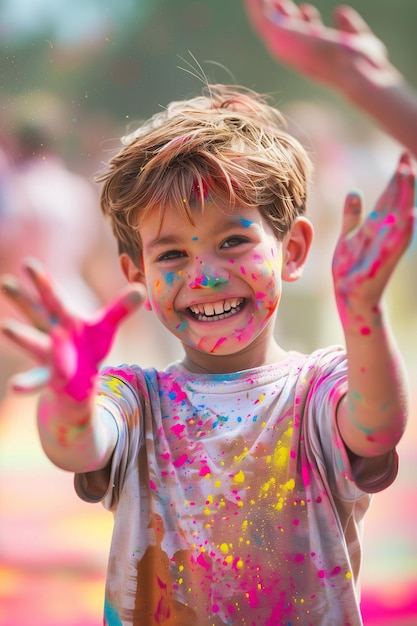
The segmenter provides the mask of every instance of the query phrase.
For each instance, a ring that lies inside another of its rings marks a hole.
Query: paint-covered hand
[[[364,219],[363,212],[363,200],[360,194],[352,193],[347,196],[345,203],[341,234],[334,253],[332,268],[335,293],[339,311],[344,324],[344,315],[351,313],[358,315],[373,308],[378,309],[384,290],[393,271],[412,239],[415,216],[414,203],[415,175],[409,154],[405,152],[399,160],[395,173],[377,202],[375,208]]]
[[[344,89],[343,81],[349,81],[349,71],[354,66],[355,71],[370,72],[392,70],[384,44],[379,40],[362,18],[354,9],[348,6],[339,6],[334,11],[334,28],[327,27],[323,24],[320,13],[314,5],[302,3],[298,6],[291,0],[245,0],[246,9],[251,24],[273,57],[311,79],[337,89]]]
[[[128,286],[112,303],[102,308],[93,318],[86,320],[79,318],[68,311],[59,300],[51,280],[38,261],[31,259],[24,264],[24,268],[34,288],[31,292],[12,276],[5,276],[2,280],[2,290],[29,322],[23,323],[16,320],[5,320],[2,324],[2,332],[17,345],[31,355],[38,364],[35,368],[11,378],[11,386],[15,391],[26,392],[36,391],[47,385],[56,393],[63,393],[77,401],[83,401],[90,395],[99,366],[109,351],[118,326],[123,319],[139,307],[145,298],[144,288]]]

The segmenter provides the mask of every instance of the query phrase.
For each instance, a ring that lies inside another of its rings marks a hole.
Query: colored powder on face
[[[215,353],[218,348],[226,341],[227,341],[227,337],[222,337],[217,341],[215,345],[210,352],[211,354]]]
[[[239,220],[241,224],[244,228],[249,228],[253,223],[253,221],[244,218],[240,218],[240,220]]]
[[[173,284],[175,275],[174,272],[165,272],[163,273],[165,281],[168,286],[172,286]]]
[[[193,281],[189,283],[189,288],[193,289],[212,288],[218,286],[216,285],[224,284],[228,282],[228,278],[223,276],[208,277],[208,276],[203,274],[199,276]]]
[[[272,262],[265,260],[263,262],[264,271],[262,272],[266,275],[271,275],[271,277],[274,273],[274,265]]]

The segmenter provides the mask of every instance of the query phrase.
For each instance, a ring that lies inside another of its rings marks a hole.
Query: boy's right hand
[[[14,376],[11,381],[12,388],[19,392],[31,392],[36,391],[47,385],[55,394],[62,394],[79,402],[85,400],[90,396],[100,364],[109,352],[118,326],[125,318],[139,307],[146,297],[145,288],[140,285],[129,286],[112,302],[98,311],[92,319],[84,320],[74,315],[64,308],[57,295],[51,280],[38,261],[31,259],[24,264],[24,268],[34,287],[34,294],[26,289],[12,276],[2,277],[2,289],[5,294],[24,315],[30,323],[22,323],[15,320],[5,320],[2,324],[2,332],[16,344],[32,356],[39,366],[27,372]]]

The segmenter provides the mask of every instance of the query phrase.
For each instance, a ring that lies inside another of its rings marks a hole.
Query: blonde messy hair
[[[305,212],[306,192],[311,169],[310,159],[301,144],[284,130],[285,122],[281,113],[267,102],[267,98],[248,89],[219,85],[207,85],[200,97],[172,103],[145,122],[134,132],[122,139],[123,148],[110,160],[108,170],[96,179],[104,184],[101,196],[101,207],[104,214],[109,217],[121,252],[127,252],[135,262],[141,257],[141,244],[139,232],[141,221],[151,210],[158,209],[162,221],[164,209],[169,205],[193,223],[191,203],[199,202],[203,211],[208,194],[210,199],[221,198],[229,203],[231,207],[257,207],[280,239],[288,232],[295,218]]]

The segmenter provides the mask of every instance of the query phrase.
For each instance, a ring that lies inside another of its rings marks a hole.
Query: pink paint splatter
[[[174,461],[173,464],[176,467],[180,467],[186,463],[187,459],[188,458],[186,454],[183,454]]]
[[[211,348],[210,353],[215,353],[216,350],[226,341],[227,341],[227,337],[221,337],[216,343],[212,349]]]

